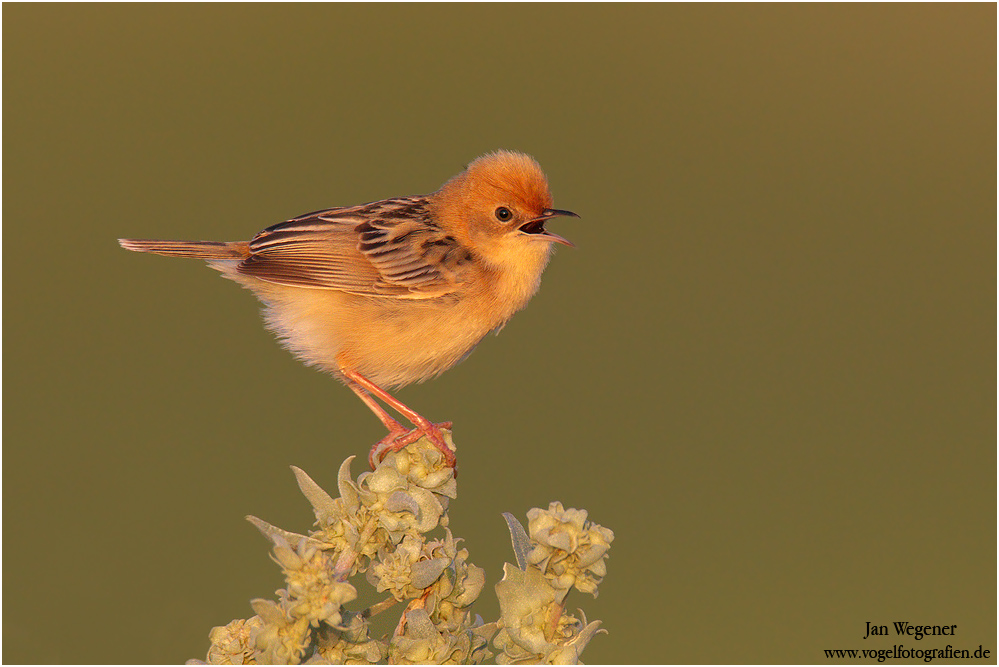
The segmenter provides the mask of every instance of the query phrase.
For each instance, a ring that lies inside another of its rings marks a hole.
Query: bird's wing
[[[267,228],[255,236],[249,243],[250,255],[238,265],[237,271],[266,281],[291,286],[340,290],[363,295],[411,298],[431,298],[454,291],[471,268],[471,255],[457,240],[433,224],[424,197],[410,197],[385,200],[361,206],[329,209],[307,214]]]

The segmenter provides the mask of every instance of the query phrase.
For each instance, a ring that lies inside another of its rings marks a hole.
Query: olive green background
[[[339,462],[381,438],[380,425],[348,390],[293,360],[262,328],[253,296],[195,262],[126,253],[114,241],[120,236],[236,240],[303,211],[432,191],[474,157],[500,147],[530,152],[546,169],[557,204],[583,216],[551,225],[579,248],[559,248],[530,307],[445,377],[400,391],[400,397],[433,419],[454,419],[462,473],[451,525],[489,577],[477,610],[489,620],[498,614],[492,588],[512,554],[501,515],[560,500],[616,532],[607,575],[597,600],[575,593],[567,600],[611,631],[592,640],[586,662],[823,662],[826,648],[987,648],[996,656],[996,6],[982,5],[865,6],[351,5],[7,5],[3,6],[4,662],[176,662],[205,655],[209,628],[251,614],[249,599],[270,596],[283,583],[263,538],[242,517],[249,512],[290,530],[306,531],[313,517],[287,466],[297,464],[333,491]],[[957,637],[861,639],[868,623],[958,624]]]

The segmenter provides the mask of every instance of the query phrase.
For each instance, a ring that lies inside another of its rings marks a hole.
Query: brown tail
[[[216,259],[243,259],[249,255],[248,242],[179,241],[164,240],[118,239],[119,244],[126,249],[138,252],[146,252],[165,256],[188,257],[207,260]]]

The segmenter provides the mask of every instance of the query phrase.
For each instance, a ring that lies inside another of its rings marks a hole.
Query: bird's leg
[[[382,408],[381,406],[365,389],[352,379],[348,377],[346,384],[373,412],[391,433],[401,434],[408,432],[405,428]]]
[[[398,451],[425,435],[444,456],[446,464],[453,469],[456,465],[456,456],[444,439],[439,427],[450,428],[451,422],[434,424],[404,404],[380,387],[356,371],[341,369],[341,374],[348,380],[347,384],[372,410],[389,430],[390,434],[372,448],[369,458],[372,467],[389,451]],[[408,432],[373,400],[372,394],[383,401],[410,421],[416,427]]]
[[[381,451],[393,445],[402,436],[408,433],[408,430],[404,427],[383,409],[381,405],[362,387],[350,378],[345,377],[345,383],[371,410],[387,428],[389,434],[373,446],[369,454],[369,463],[373,469],[375,468]]]

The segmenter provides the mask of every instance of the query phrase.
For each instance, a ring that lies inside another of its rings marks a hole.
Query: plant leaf
[[[512,544],[518,567],[522,570],[526,570],[528,564],[527,557],[533,548],[526,532],[522,525],[512,513],[504,512],[503,516],[507,523],[511,536]]]

